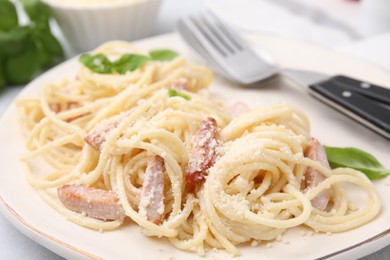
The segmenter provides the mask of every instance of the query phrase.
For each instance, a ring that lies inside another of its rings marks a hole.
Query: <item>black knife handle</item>
[[[339,75],[337,76],[331,78],[331,79],[334,83],[343,87],[348,88],[357,92],[372,99],[376,100],[385,104],[390,105],[390,88],[385,88],[368,82],[362,81],[344,76],[343,75]]]
[[[331,79],[314,84],[309,86],[310,92],[311,94],[320,100],[330,105],[334,108],[381,135],[390,140],[390,109],[362,95],[356,91],[337,83],[337,81],[332,78]]]

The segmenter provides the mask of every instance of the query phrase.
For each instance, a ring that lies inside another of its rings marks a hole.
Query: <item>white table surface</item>
[[[321,1],[299,0],[284,0],[291,3],[286,5],[279,0],[272,1],[268,0],[211,0],[207,1],[195,0],[165,0],[162,4],[156,27],[155,35],[174,31],[175,23],[180,16],[188,14],[207,6],[214,10],[221,18],[225,19],[231,24],[239,29],[288,35],[292,37],[300,38],[344,52],[354,55],[388,69],[390,74],[390,31],[378,31],[374,34],[360,32],[360,27],[362,15],[361,5],[354,3],[350,0],[335,0]],[[9,223],[0,214],[0,259],[64,259],[25,236]],[[0,93],[0,115],[23,87],[24,86],[8,87],[4,92]],[[390,259],[390,246],[387,247],[371,255],[364,257],[365,260],[379,260]],[[267,23],[268,15],[270,10],[278,15],[278,21],[271,23]],[[319,14],[324,19],[316,21],[313,17]],[[293,8],[297,6],[301,7],[298,12]],[[67,52],[71,57],[74,53],[71,50]]]

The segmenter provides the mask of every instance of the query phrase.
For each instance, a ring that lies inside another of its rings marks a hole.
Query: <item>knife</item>
[[[309,94],[326,104],[386,138],[390,140],[390,89],[385,88],[371,83],[340,75],[330,77],[324,74],[308,71],[283,69],[282,74],[295,81],[301,86],[307,87]]]

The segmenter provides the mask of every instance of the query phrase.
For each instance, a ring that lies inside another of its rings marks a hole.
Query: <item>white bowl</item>
[[[154,29],[159,7],[162,0],[76,0],[43,0],[51,9],[56,20],[64,35],[71,46],[77,51],[83,51],[92,50],[104,42],[112,40],[122,40],[129,41],[146,37],[152,35]]]

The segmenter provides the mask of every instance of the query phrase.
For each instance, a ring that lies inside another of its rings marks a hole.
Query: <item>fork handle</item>
[[[358,122],[369,128],[377,133],[390,140],[390,108],[381,105],[370,98],[366,97],[366,94],[361,91],[356,90],[356,86],[353,86],[346,84],[351,81],[345,81],[339,82],[339,76],[337,76],[329,79],[309,86],[310,93],[315,97]],[[352,83],[357,84],[356,79]],[[359,81],[359,85],[365,83]],[[389,90],[385,89],[387,94]]]

